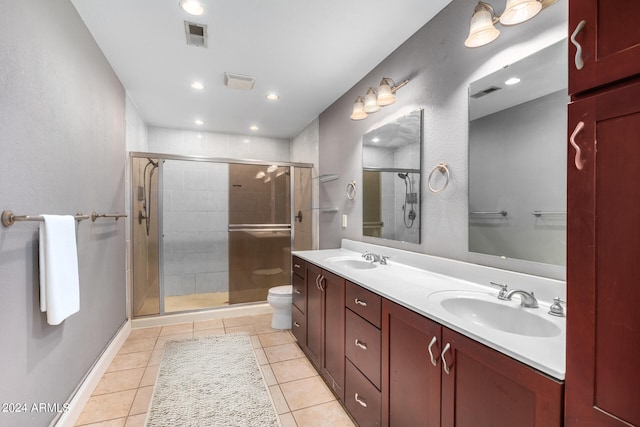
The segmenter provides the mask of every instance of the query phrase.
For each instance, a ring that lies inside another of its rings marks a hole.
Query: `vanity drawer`
[[[298,275],[294,274],[292,277],[292,301],[295,306],[304,314],[306,310],[306,288],[304,279]]]
[[[360,371],[347,359],[345,362],[345,371],[346,375],[345,382],[345,405],[350,414],[360,426],[373,427],[381,425],[381,405],[382,401],[381,392],[374,387]]]
[[[291,331],[296,339],[300,347],[303,348],[306,346],[306,325],[305,316],[296,306],[292,306],[292,324]]]
[[[353,283],[346,281],[346,306],[354,312],[362,317],[380,329],[381,321],[381,297],[378,295]]]
[[[292,259],[292,268],[294,275],[296,275],[302,278],[303,280],[305,277],[305,261],[304,261],[300,258],[294,256]]]
[[[359,316],[346,308],[345,345],[345,356],[380,390],[381,372],[381,331],[371,324]]]

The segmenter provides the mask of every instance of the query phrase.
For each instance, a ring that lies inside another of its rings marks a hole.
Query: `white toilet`
[[[271,327],[274,329],[291,329],[292,319],[292,285],[286,285],[284,286],[278,286],[269,289],[267,301],[274,310]]]

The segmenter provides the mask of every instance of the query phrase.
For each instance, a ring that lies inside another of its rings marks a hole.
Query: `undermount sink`
[[[326,259],[326,262],[337,265],[347,268],[354,269],[372,269],[378,266],[370,261],[368,261],[363,259],[351,257],[333,257]]]
[[[553,337],[561,334],[561,329],[550,320],[545,318],[547,311],[541,308],[525,308],[512,303],[498,300],[496,295],[481,292],[463,291],[444,291],[434,293],[429,296],[429,302],[438,304],[450,314],[466,322],[470,322],[476,325],[508,333],[533,337]]]

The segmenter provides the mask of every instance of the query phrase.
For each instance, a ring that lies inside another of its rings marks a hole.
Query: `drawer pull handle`
[[[364,350],[367,350],[367,346],[366,343],[363,343],[361,342],[357,339],[355,339],[355,346],[356,346]]]
[[[296,294],[300,295],[301,293],[301,291],[297,289],[295,291]]]
[[[300,324],[298,322],[294,322],[294,326],[298,328],[300,327]]]
[[[298,264],[294,264],[294,268],[298,269],[299,267],[300,269],[300,265]]]
[[[436,336],[434,336],[430,342],[428,347],[428,351],[430,356],[431,362],[433,366],[437,366],[437,361],[434,357],[432,350],[433,345],[435,344],[437,340]]]
[[[358,396],[360,395],[356,392],[354,397],[355,397],[356,402],[360,404],[361,406],[366,408],[367,407],[367,403]]]
[[[357,298],[355,298],[355,304],[360,305],[364,307],[368,306],[366,305],[368,304],[364,301]]]
[[[586,24],[585,19],[579,22],[571,36],[570,39],[576,48],[575,61],[575,66],[577,70],[581,70],[584,66],[584,62],[582,56],[582,47],[579,42],[576,41],[576,37],[584,28]]]
[[[450,345],[451,344],[447,343],[444,348],[442,352],[441,356],[443,363],[443,368],[446,374],[449,375],[450,373],[450,371],[447,363],[445,357],[445,353],[450,349]]]
[[[570,143],[574,148],[576,152],[574,162],[575,166],[577,170],[582,170],[584,166],[584,161],[581,157],[581,150],[575,140],[576,136],[581,132],[585,125],[584,121],[580,121],[576,126],[570,137]]]

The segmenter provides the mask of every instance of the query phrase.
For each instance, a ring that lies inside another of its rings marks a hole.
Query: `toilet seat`
[[[291,296],[293,291],[292,289],[292,285],[282,285],[284,286],[280,286],[274,287],[269,289],[268,294],[270,296],[282,297]]]

